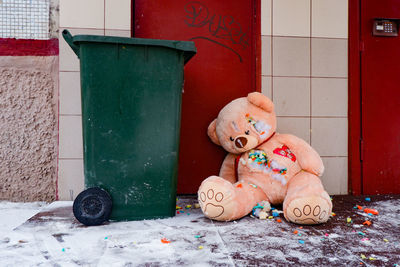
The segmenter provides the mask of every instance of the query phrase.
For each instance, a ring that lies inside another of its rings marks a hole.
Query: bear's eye
[[[250,133],[248,129],[246,132],[245,130],[245,134],[248,135],[250,135],[248,134]]]
[[[230,137],[230,140],[233,141],[234,141],[234,138]]]

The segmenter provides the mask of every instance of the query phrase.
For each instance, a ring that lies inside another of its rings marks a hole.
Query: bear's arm
[[[294,154],[301,168],[306,171],[310,172],[318,176],[322,175],[324,171],[324,168],[322,160],[319,155],[308,143],[301,139],[293,135],[287,134],[277,134],[276,136],[277,140],[288,147]]]
[[[237,155],[230,153],[225,157],[225,158],[221,167],[220,171],[219,176],[232,183],[236,183],[237,182],[235,166],[235,162]]]

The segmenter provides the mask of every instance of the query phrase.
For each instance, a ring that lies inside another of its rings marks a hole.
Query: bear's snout
[[[248,141],[247,138],[243,137],[240,137],[236,138],[235,143],[235,145],[237,148],[241,148],[245,147]]]

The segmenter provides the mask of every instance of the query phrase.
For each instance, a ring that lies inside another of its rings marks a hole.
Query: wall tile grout
[[[270,64],[271,68],[271,100],[274,101],[274,93],[273,72],[273,37],[274,32],[273,31],[273,18],[274,14],[273,9],[273,1],[275,0],[271,0],[270,8],[271,12],[271,30],[270,47],[271,47],[270,51],[271,55],[270,56],[271,60]]]
[[[312,0],[308,0],[310,1],[310,115],[312,119],[313,112],[312,114],[312,111],[312,72],[312,42],[311,38],[312,34]],[[309,127],[310,135],[310,143],[312,146],[312,120],[311,118],[310,120],[310,129]]]

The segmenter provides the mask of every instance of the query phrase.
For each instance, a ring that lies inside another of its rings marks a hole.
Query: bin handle
[[[68,44],[72,49],[74,52],[78,57],[79,59],[79,45],[74,44],[73,42],[73,38],[70,32],[66,29],[65,28],[62,32],[63,37]]]

